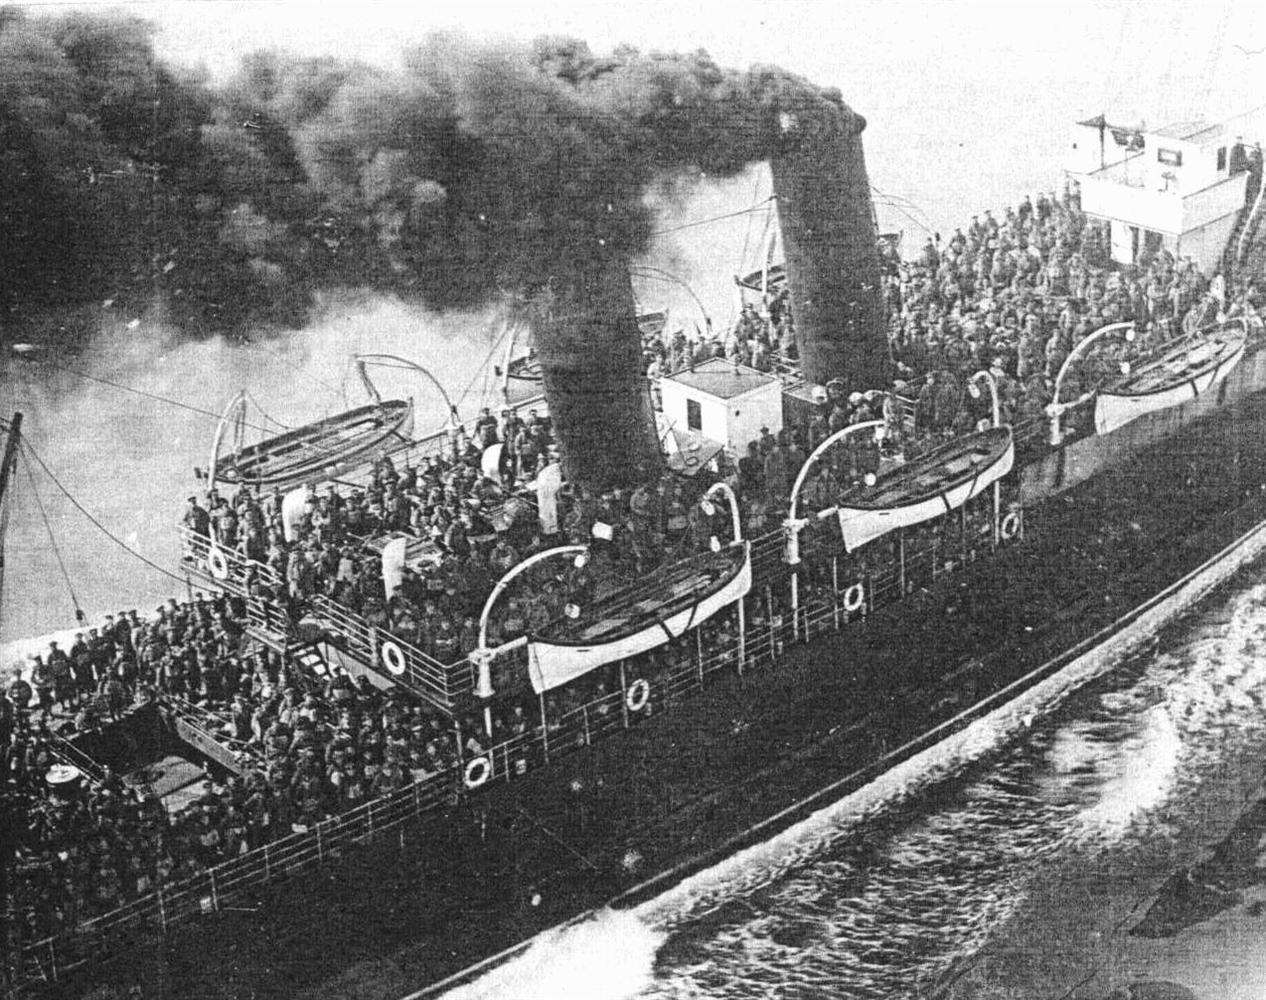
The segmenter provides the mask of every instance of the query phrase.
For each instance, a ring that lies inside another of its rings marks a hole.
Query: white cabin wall
[[[1177,256],[1191,258],[1203,273],[1210,275],[1220,270],[1222,258],[1229,238],[1236,224],[1237,214],[1233,213],[1182,234],[1178,242]]]
[[[724,442],[731,451],[740,454],[746,451],[747,442],[759,439],[761,427],[766,427],[776,435],[783,427],[783,413],[781,383],[772,381],[767,384],[728,401],[727,426],[723,436],[716,439]]]

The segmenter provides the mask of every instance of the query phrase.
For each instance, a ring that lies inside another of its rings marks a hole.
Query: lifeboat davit
[[[750,546],[740,541],[716,553],[708,553],[656,571],[654,575],[593,604],[575,618],[561,617],[528,638],[529,676],[537,694],[561,686],[601,666],[663,646],[705,622],[723,608],[746,596],[751,588]]]
[[[965,435],[879,475],[874,485],[853,487],[844,494],[836,510],[846,550],[851,552],[897,528],[911,526],[932,520],[965,504],[1010,471],[1014,462],[1014,447],[1011,427],[1005,426]]]
[[[1247,340],[1247,330],[1243,323],[1236,320],[1192,338],[1188,338],[1130,371],[1123,379],[1100,391],[1096,398],[1095,423],[1097,434],[1106,434],[1146,414],[1170,408],[1195,399],[1223,381],[1243,358]]]

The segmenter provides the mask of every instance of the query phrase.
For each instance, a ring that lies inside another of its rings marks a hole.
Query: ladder
[[[291,643],[285,650],[285,655],[305,676],[326,679],[329,675],[329,666],[317,642]]]

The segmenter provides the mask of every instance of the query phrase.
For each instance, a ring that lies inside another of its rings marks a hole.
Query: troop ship
[[[510,954],[535,933],[605,903],[625,907],[946,740],[1076,666],[1124,629],[1177,613],[1266,548],[1266,353],[1251,280],[1261,274],[1262,152],[1215,126],[1123,127],[1088,121],[1091,162],[1076,163],[1062,211],[1089,219],[1118,278],[1189,260],[1199,293],[1162,322],[1135,317],[1085,330],[1022,392],[1014,358],[955,371],[902,362],[885,288],[910,300],[912,275],[935,281],[948,248],[931,243],[914,271],[880,254],[861,155],[861,120],[842,108],[852,127],[789,146],[773,170],[785,258],[737,279],[745,321],[771,357],[694,357],[645,386],[642,346],[671,325],[635,315],[619,261],[596,262],[607,283],[575,282],[525,358],[505,357],[507,402],[534,407],[560,462],[480,437],[495,417],[465,420],[414,440],[399,420],[411,403],[381,403],[257,446],[209,472],[212,497],[245,483],[280,487],[274,522],[292,548],[322,549],[306,532],[330,488],[382,498],[384,476],[424,476],[467,458],[501,490],[471,491],[461,538],[394,529],[349,534],[389,595],[421,586],[419,604],[443,606],[445,591],[418,584],[460,544],[487,550],[498,574],[465,641],[394,603],[393,613],[356,601],[342,569],[326,589],[285,572],[221,520],[191,516],[185,534],[187,572],[220,594],[218,612],[242,623],[241,645],[315,698],[350,679],[427,722],[444,751],[381,795],[273,831],[51,935],[18,939],[11,992],[56,995],[99,981],[146,982],[156,996],[231,996],[248,989],[317,997],[435,992]],[[270,755],[197,694],[164,695],[95,729],[56,736],[49,794],[73,796],[119,768],[147,766],[141,784],[170,811],[181,807],[141,744],[177,746],[215,783],[271,768]],[[653,482],[662,485],[673,559],[637,554]],[[1050,319],[1077,307],[1065,275],[1046,267],[1036,300]],[[521,561],[500,563],[503,542],[527,522],[527,533],[552,540]],[[621,497],[628,521],[603,520]]]

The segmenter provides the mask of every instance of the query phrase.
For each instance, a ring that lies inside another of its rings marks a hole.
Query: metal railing
[[[264,633],[281,637],[287,636],[291,630],[291,624],[287,612],[275,603],[258,594],[251,594],[246,597],[246,615],[247,625]]]
[[[727,618],[715,619],[695,630],[695,640],[667,652],[656,668],[649,661],[618,664],[619,686],[522,734],[501,741],[480,755],[464,757],[453,767],[254,850],[77,925],[74,930],[40,940],[22,948],[22,973],[13,995],[37,981],[53,979],[109,951],[111,942],[132,933],[166,929],[174,923],[215,911],[276,878],[300,872],[414,818],[436,813],[449,803],[493,785],[513,781],[672,708],[701,691],[713,676],[774,667],[788,646],[863,619],[879,605],[902,599],[907,590],[904,581],[912,561],[927,560],[930,577],[949,571],[937,568],[937,542],[914,550],[903,566],[867,576],[840,572],[840,556],[830,557],[831,586],[810,587],[795,619],[777,602],[770,580],[750,593],[747,635],[722,637],[718,629]],[[761,551],[781,553],[782,532],[774,532],[759,539]],[[811,545],[804,550],[805,566],[828,549]],[[864,600],[856,604],[856,585],[863,586]],[[972,548],[964,561],[973,561],[981,552]],[[376,638],[364,633],[360,641],[372,643]],[[352,634],[360,626],[344,621]]]
[[[268,566],[250,559],[234,549],[220,545],[208,536],[199,534],[186,527],[181,527],[180,532],[185,560],[200,573],[210,578],[215,584],[238,594],[247,594],[251,582],[276,588],[282,584],[280,577]]]
[[[312,615],[332,633],[332,642],[378,673],[450,713],[463,695],[469,694],[473,686],[470,664],[464,659],[452,665],[444,664],[386,628],[372,624],[358,613],[325,596],[316,596],[310,603]]]

